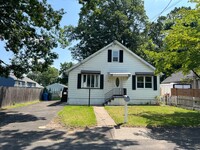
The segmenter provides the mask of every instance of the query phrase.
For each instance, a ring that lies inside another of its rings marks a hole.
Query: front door
[[[116,77],[114,78],[114,82],[115,94],[118,95],[124,95],[123,92],[124,92],[123,89],[123,77]]]
[[[125,77],[116,77],[114,80],[114,84],[116,84],[114,86],[117,90],[118,88],[119,93],[121,93],[121,95],[127,95],[127,90],[124,86],[125,79],[126,80],[128,79]]]

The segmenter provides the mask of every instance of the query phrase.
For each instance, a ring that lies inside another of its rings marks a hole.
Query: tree
[[[13,53],[14,57],[11,59],[10,63],[6,63],[0,59],[0,76],[8,76],[11,71],[18,77],[25,73],[27,73],[32,70],[33,71],[39,71],[43,70],[53,63],[53,60],[57,58],[57,54],[51,51],[54,48],[58,46],[58,41],[67,44],[62,38],[58,38],[63,34],[60,31],[59,23],[64,13],[62,9],[58,11],[54,10],[47,2],[46,0],[0,0],[0,38],[5,44],[5,50]]]
[[[179,17],[178,11],[182,9],[186,9],[191,10],[191,8],[189,7],[182,7],[178,8],[176,7],[166,16],[160,16],[157,20],[156,22],[153,22],[149,25],[148,34],[149,39],[152,41],[153,45],[153,49],[150,47],[146,48],[149,50],[152,50],[157,52],[162,51],[163,47],[164,49],[164,44],[165,34],[163,32],[167,30],[170,30],[173,25],[175,24],[175,20]]]
[[[54,67],[48,67],[48,69],[46,71],[42,72],[37,72],[39,71],[35,72],[29,73],[27,76],[33,80],[37,82],[43,86],[46,86],[54,83],[57,82],[59,76],[59,72],[58,69],[57,69]]]
[[[60,69],[59,73],[60,75],[59,82],[66,85],[68,84],[68,75],[66,74],[66,70],[67,70],[73,66],[74,64],[71,62],[65,62],[60,64]]]
[[[80,60],[84,59],[98,50],[102,48],[113,41],[113,40],[117,40],[130,49],[141,56],[140,46],[145,42],[146,32],[147,17],[145,13],[144,8],[143,1],[139,0],[97,0],[96,2],[93,0],[87,2],[83,2],[83,5],[81,9],[79,22],[77,27],[69,27],[67,31],[69,36],[70,36],[70,40],[78,40],[79,42],[78,44],[71,48],[72,56],[75,59],[80,61]]]
[[[191,10],[191,8],[189,7],[183,7],[177,8],[175,7],[170,13],[165,16],[160,16],[157,20],[156,22],[152,22],[148,27],[148,42],[145,42],[147,43],[143,45],[144,52],[145,50],[148,55],[149,51],[160,52],[161,52],[164,50],[165,46],[164,40],[166,35],[165,32],[167,30],[171,30],[171,27],[175,24],[175,20],[179,17],[180,17],[180,14],[178,14],[178,11],[182,9],[186,9]],[[150,63],[155,66],[154,59],[153,57],[146,55],[145,59]],[[172,73],[173,70],[168,70],[167,72],[163,71],[162,71],[164,74],[163,79],[165,78]]]
[[[157,73],[162,72],[170,72],[168,71],[174,72],[181,71],[186,74],[187,73],[191,70],[199,77],[200,65],[200,43],[199,45],[200,41],[199,42],[200,36],[200,10],[199,1],[198,4],[195,9],[180,9],[177,13],[176,18],[173,25],[172,25],[170,30],[166,30],[165,32],[164,47],[163,51],[159,52],[146,52],[150,55],[149,56],[155,59],[155,64],[157,69]]]

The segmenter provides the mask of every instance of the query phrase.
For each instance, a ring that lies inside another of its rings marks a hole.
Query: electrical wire
[[[179,0],[179,1],[173,4],[164,11],[166,11],[173,7],[182,1],[183,0]]]
[[[151,20],[154,20],[151,22],[153,22],[165,11],[166,11],[170,4],[171,4],[172,0],[170,0],[168,4],[166,6],[158,15],[154,16]]]

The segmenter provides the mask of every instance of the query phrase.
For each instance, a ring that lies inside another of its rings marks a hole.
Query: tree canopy
[[[68,83],[68,75],[66,74],[66,70],[67,70],[73,66],[74,64],[71,62],[63,62],[65,63],[61,63],[60,66],[59,75],[60,73],[59,82],[60,83],[67,85]]]
[[[10,59],[10,63],[7,63],[0,59],[0,76],[7,76],[12,71],[19,78],[23,73],[27,73],[32,70],[33,71],[39,71],[43,70],[53,63],[53,60],[57,58],[57,54],[51,51],[54,48],[58,46],[58,44],[60,33],[60,27],[59,23],[64,13],[62,9],[57,11],[52,8],[51,5],[47,4],[47,0],[0,0],[0,39],[5,45],[5,51],[12,52],[14,57]]]
[[[199,2],[196,4],[198,4],[195,9],[187,9],[183,8],[176,12],[176,17],[173,24],[169,30],[164,31],[165,36],[163,50],[160,52],[152,52],[146,51],[149,56],[153,58],[157,69],[157,73],[162,72],[167,72],[170,70],[171,72],[182,71],[184,72],[182,73],[187,73],[191,70],[199,77],[198,71],[199,73],[200,69],[200,16],[200,9]]]
[[[147,17],[144,10],[144,6],[143,1],[139,0],[98,0],[96,1],[92,0],[85,2],[82,0],[83,4],[81,9],[79,22],[77,27],[68,27],[68,33],[70,40],[75,40],[79,41],[75,46],[71,48],[72,56],[75,59],[79,61],[89,56],[113,41],[113,40],[117,40],[130,49],[141,56],[140,46],[145,42],[146,32]]]
[[[37,82],[43,86],[46,86],[57,82],[58,81],[59,73],[58,69],[57,69],[54,67],[48,67],[46,71],[41,72],[37,71],[29,73],[27,76],[28,77],[33,80]]]

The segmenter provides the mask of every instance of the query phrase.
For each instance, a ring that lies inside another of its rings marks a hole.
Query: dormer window
[[[113,57],[112,58],[113,62],[118,62],[119,60],[119,51],[115,50],[117,51],[113,51]]]

